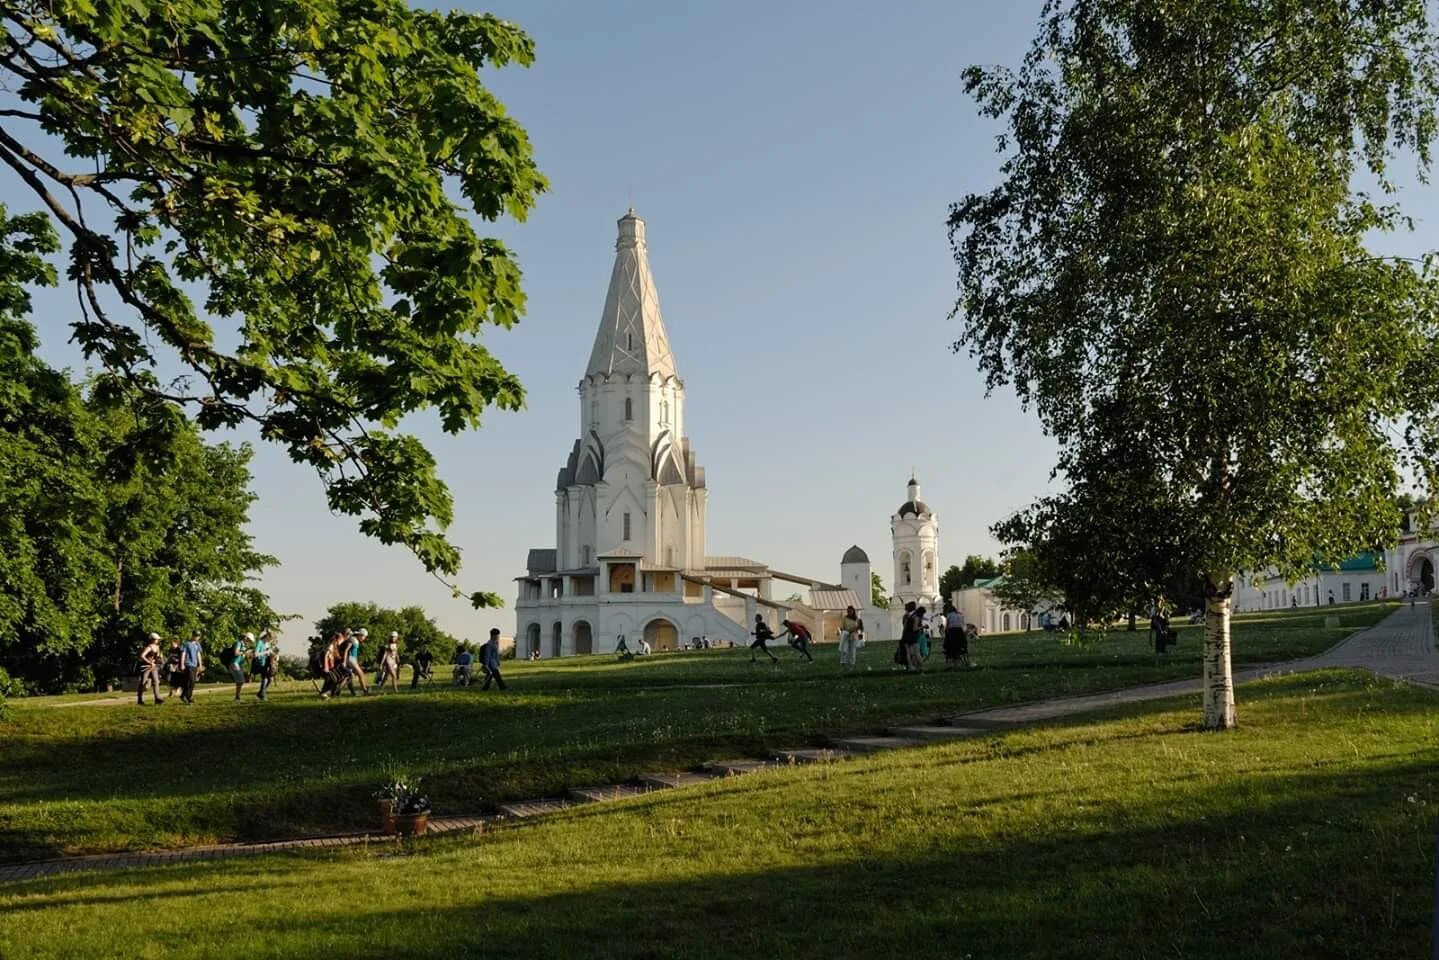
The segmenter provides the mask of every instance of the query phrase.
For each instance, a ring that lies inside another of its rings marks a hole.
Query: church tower
[[[620,554],[641,557],[651,565],[678,570],[698,570],[704,568],[707,495],[704,474],[684,433],[684,384],[679,378],[661,315],[658,295],[648,262],[645,223],[631,208],[618,222],[616,255],[603,311],[588,364],[578,388],[580,403],[579,435],[556,481],[557,566],[561,571],[595,567],[600,556]]]
[[[891,610],[895,636],[899,636],[898,627],[904,605],[911,600],[933,612],[940,606],[939,583],[938,531],[937,519],[928,505],[922,500],[919,482],[912,477],[908,485],[908,498],[891,517],[894,566],[893,595]]]

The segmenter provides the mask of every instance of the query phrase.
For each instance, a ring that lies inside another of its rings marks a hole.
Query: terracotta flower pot
[[[392,834],[396,832],[394,805],[393,799],[378,799],[377,804],[382,832]]]
[[[428,828],[429,812],[422,812],[413,814],[393,814],[393,821],[395,832],[402,836],[417,836],[424,835]]]

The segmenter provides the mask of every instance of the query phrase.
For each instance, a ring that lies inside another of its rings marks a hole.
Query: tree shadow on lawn
[[[1236,811],[1226,789],[1191,793],[1179,812],[1168,794],[1137,800],[1125,809],[1123,826],[1111,825],[1112,811],[1077,811],[1075,820],[1042,837],[953,832],[865,850],[849,848],[840,862],[728,869],[696,877],[683,840],[659,841],[622,866],[647,877],[623,882],[586,880],[599,856],[568,869],[540,822],[471,841],[440,840],[415,845],[416,856],[385,861],[364,853],[280,857],[58,878],[19,885],[5,909],[17,918],[10,936],[25,936],[20,915],[80,907],[93,920],[162,946],[175,935],[161,914],[191,910],[187,896],[211,896],[225,903],[295,904],[229,919],[228,911],[208,913],[200,950],[224,952],[239,943],[293,957],[416,958],[549,956],[750,958],[758,956],[907,957],[1399,957],[1420,956],[1428,943],[1434,869],[1432,816],[1418,816],[1398,799],[1409,789],[1433,790],[1439,778],[1431,764],[1409,763],[1360,772],[1314,773],[1285,784],[1284,801]],[[698,812],[672,793],[626,811],[660,820],[697,812],[696,820],[717,816],[726,801],[711,796]],[[591,811],[597,843],[620,810]],[[1262,786],[1273,777],[1239,778],[1237,794]],[[523,892],[529,886],[571,888],[538,896]],[[182,936],[168,946],[183,954],[190,940]]]

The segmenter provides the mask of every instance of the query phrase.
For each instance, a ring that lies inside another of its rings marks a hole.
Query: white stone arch
[[[542,629],[540,623],[536,622],[531,622],[526,628],[525,634],[527,643],[526,650],[527,654],[541,652],[541,635]]]
[[[913,557],[909,549],[901,549],[898,554],[896,564],[896,582],[898,586],[909,587],[914,583]]]
[[[576,655],[586,655],[594,652],[592,626],[587,619],[581,618],[574,621],[571,627],[571,631],[573,642],[573,650]]]
[[[651,648],[656,651],[678,649],[680,638],[679,630],[676,624],[667,616],[660,615],[651,618],[644,626],[643,635],[644,639],[649,641]]]
[[[556,619],[552,625],[550,633],[550,644],[552,652],[552,656],[558,657],[562,655],[563,647],[564,626],[561,620]]]
[[[1411,553],[1406,563],[1405,575],[1406,581],[1406,590],[1415,590],[1422,593],[1426,590],[1433,591],[1439,566],[1435,561],[1435,551],[1434,547],[1416,549]]]

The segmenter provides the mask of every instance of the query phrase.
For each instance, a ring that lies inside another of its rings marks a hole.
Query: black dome
[[[899,507],[897,514],[901,517],[912,515],[918,516],[919,515],[932,513],[930,508],[923,500],[912,500],[906,502]]]
[[[860,563],[870,563],[869,559],[866,553],[858,545],[854,545],[846,551],[842,558],[841,564]]]

